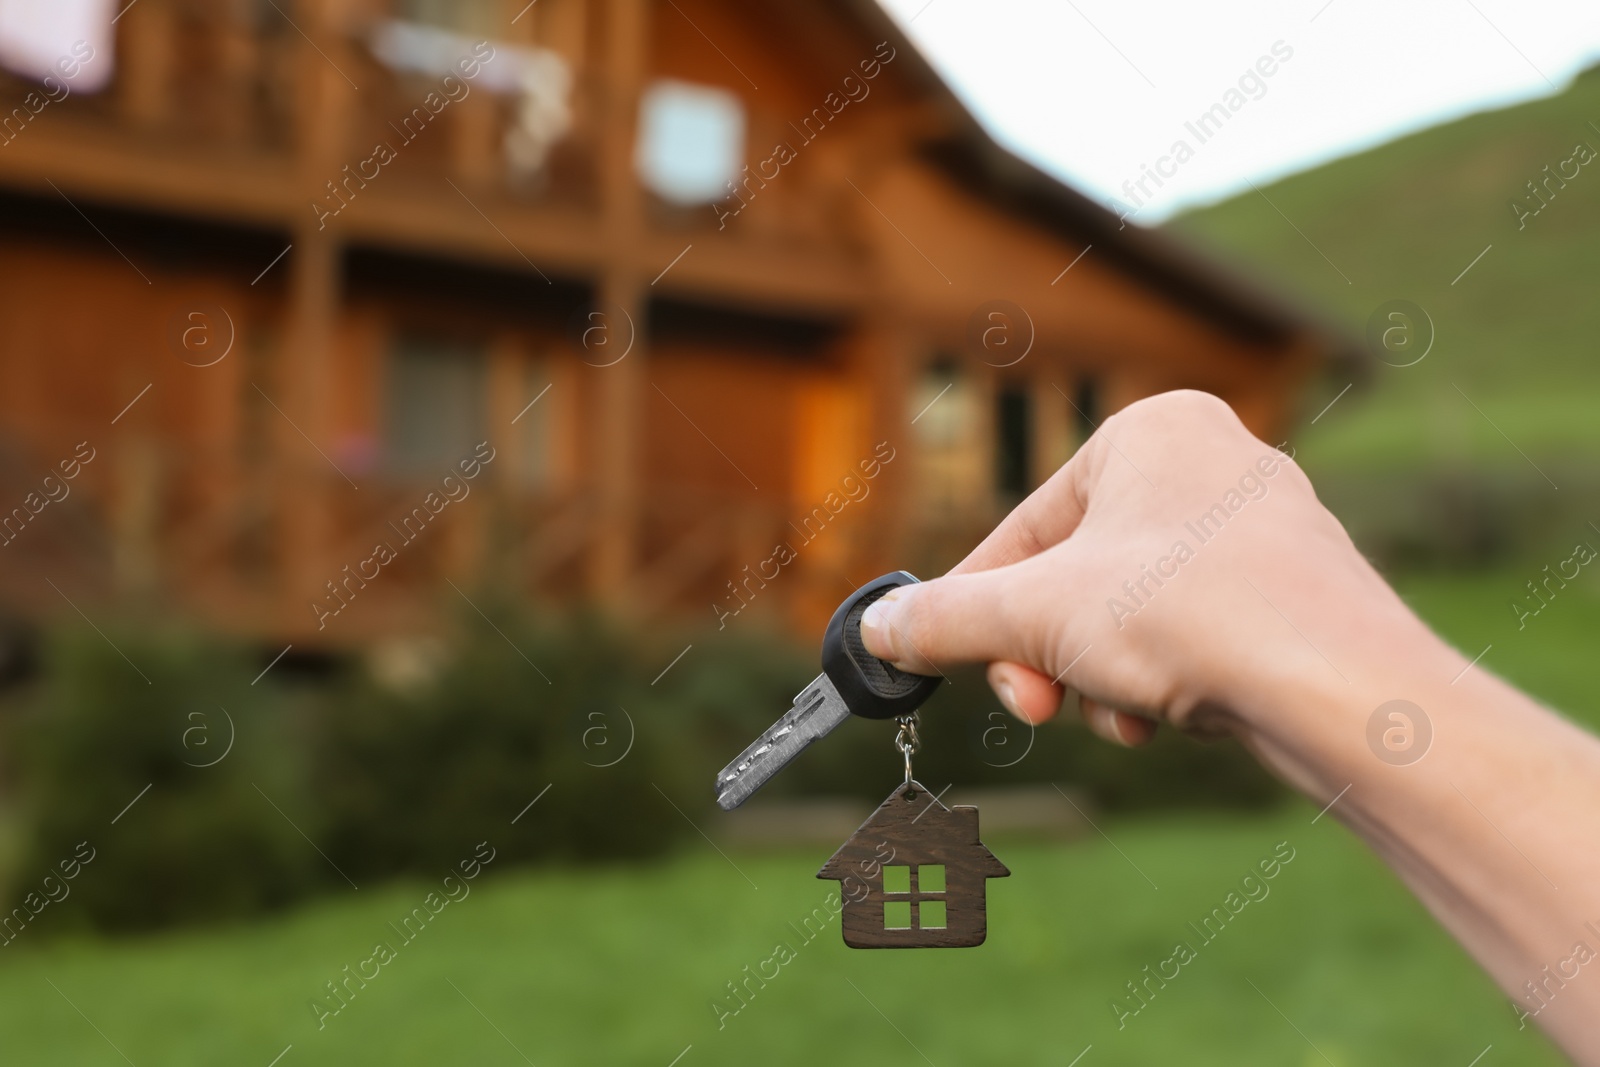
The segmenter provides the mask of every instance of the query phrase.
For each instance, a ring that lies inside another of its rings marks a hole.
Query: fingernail
[[[994,687],[997,697],[1008,711],[1019,719],[1026,719],[1016,701],[1014,689],[1010,681],[1002,679]]]
[[[1132,747],[1129,735],[1124,725],[1125,716],[1113,709],[1109,714],[1109,726],[1119,743],[1128,747]]]
[[[1127,743],[1121,729],[1117,713],[1112,709],[1098,703],[1093,707],[1092,714],[1094,718],[1095,731],[1106,740],[1125,745]]]
[[[881,659],[894,661],[896,654],[891,634],[890,605],[896,594],[891,592],[868,606],[861,619],[860,629],[863,642],[868,652]]]

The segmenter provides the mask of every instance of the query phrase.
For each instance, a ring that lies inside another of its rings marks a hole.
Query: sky
[[[1584,68],[1600,61],[1600,0],[879,0],[999,143],[1138,223],[1153,224],[1188,206],[1209,202],[1456,117],[1556,93]],[[1227,119],[1193,131],[1186,127],[1219,102],[1228,108]]]

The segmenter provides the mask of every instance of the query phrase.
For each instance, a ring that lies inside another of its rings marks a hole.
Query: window
[[[1076,395],[1072,401],[1078,442],[1086,441],[1096,428],[1101,418],[1100,409],[1099,387],[1095,379],[1086,377],[1079,381],[1074,391]]]
[[[996,429],[998,437],[996,451],[996,488],[1003,500],[1014,500],[1026,496],[1031,487],[1032,455],[1032,434],[1031,399],[1025,387],[1017,385],[1008,385],[1001,388],[997,396]]]
[[[930,513],[945,519],[958,516],[989,495],[991,475],[987,454],[980,439],[986,425],[977,393],[954,359],[941,358],[929,363],[913,387],[905,413],[918,444],[917,455],[918,503]]]
[[[400,473],[445,475],[458,460],[470,454],[478,443],[485,440],[487,357],[481,346],[472,343],[417,335],[402,335],[395,343],[389,360],[385,415],[386,455],[389,466]]]
[[[715,202],[730,195],[729,183],[739,176],[744,160],[744,107],[738,96],[722,89],[663,79],[651,85],[642,98],[635,166],[645,186],[664,199],[684,206]]]
[[[517,439],[521,454],[518,465],[522,483],[532,490],[546,490],[554,487],[558,479],[559,421],[557,417],[557,407],[545,394],[554,387],[554,369],[547,359],[529,361],[521,375],[523,382],[518,404],[526,404],[517,416],[511,431],[519,434]]]
[[[889,865],[882,867],[885,929],[943,929],[947,922],[945,867],[941,864]]]

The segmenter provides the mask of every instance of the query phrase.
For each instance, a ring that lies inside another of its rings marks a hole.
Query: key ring
[[[909,786],[913,782],[912,757],[921,745],[917,729],[918,723],[918,713],[914,711],[907,715],[895,717],[900,727],[895,740],[895,745],[901,752],[904,758],[905,772],[904,784]]]

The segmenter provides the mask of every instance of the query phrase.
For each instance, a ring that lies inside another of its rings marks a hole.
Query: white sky
[[[1461,115],[1553,93],[1600,56],[1600,0],[996,0],[879,0],[999,142],[1109,206],[1135,207],[1122,187],[1184,138],[1195,153],[1156,189],[1133,218],[1149,225],[1188,205],[1218,199],[1268,180]],[[1247,103],[1204,145],[1183,126],[1213,105],[1279,39],[1294,52],[1265,83],[1266,94]]]

